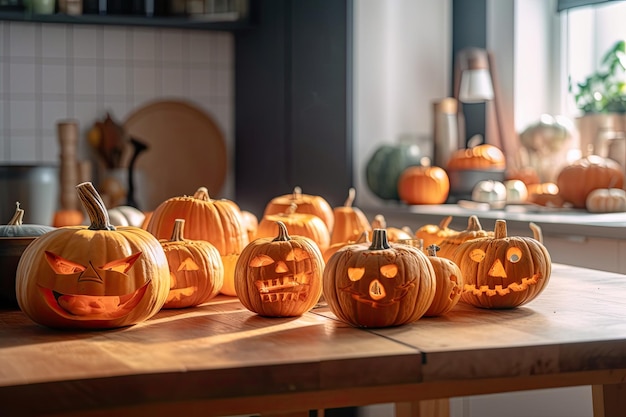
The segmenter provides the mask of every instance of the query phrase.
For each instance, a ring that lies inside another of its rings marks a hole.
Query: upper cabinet
[[[79,5],[75,5],[72,0],[57,0],[54,12],[44,13],[25,7],[30,2],[36,2],[40,0],[7,0],[12,5],[3,5],[0,0],[0,20],[45,23],[142,26],[147,27],[164,27],[201,30],[234,31],[252,28],[257,20],[256,2],[249,0],[95,0],[78,0]]]

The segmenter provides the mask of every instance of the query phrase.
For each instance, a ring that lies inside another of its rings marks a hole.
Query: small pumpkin
[[[401,241],[412,240],[413,236],[411,232],[406,230],[403,228],[392,227],[387,225],[386,218],[381,214],[377,214],[372,221],[371,225],[373,229],[386,229],[389,242],[396,242]]]
[[[259,223],[256,234],[256,238],[276,236],[277,230],[277,222],[282,222],[287,229],[290,235],[297,235],[307,237],[314,241],[322,252],[326,250],[330,244],[330,234],[325,224],[318,216],[311,214],[298,212],[295,203],[293,203],[284,213],[274,214],[267,214],[263,216]]]
[[[401,201],[411,205],[434,204],[442,204],[447,200],[450,190],[450,181],[446,172],[443,168],[436,166],[413,166],[404,170],[401,174],[398,181],[398,192]]]
[[[323,293],[330,309],[339,319],[356,327],[384,327],[397,326],[416,321],[424,315],[434,299],[436,280],[433,266],[424,253],[409,245],[388,243],[386,229],[374,229],[371,246],[357,244],[344,247],[331,256],[324,270],[323,277]]]
[[[142,227],[146,217],[145,213],[138,209],[134,207],[126,205],[121,205],[108,209],[109,216],[111,223],[115,226],[129,226]]]
[[[281,195],[270,200],[267,204],[264,211],[263,216],[270,214],[278,214],[286,212],[292,204],[295,204],[298,213],[312,214],[323,220],[330,234],[334,226],[334,217],[332,207],[325,198],[319,195],[307,194],[303,193],[301,187],[295,186],[292,194]]]
[[[454,253],[461,243],[470,240],[483,237],[493,236],[493,231],[489,231],[483,230],[481,223],[476,215],[471,215],[468,219],[467,228],[445,238],[440,242],[438,256],[444,258],[452,259]]]
[[[209,242],[201,240],[189,240],[184,237],[185,219],[176,219],[170,240],[160,241],[166,256],[170,273],[170,283],[169,292],[163,308],[183,308],[196,306],[204,303],[215,297],[220,292],[224,279],[224,268],[219,251]]]
[[[533,184],[527,186],[528,192],[528,202],[542,206],[549,207],[555,207],[560,208],[570,204],[565,202],[563,198],[559,194],[558,186],[555,183],[549,182]]]
[[[55,212],[53,217],[52,224],[53,227],[57,227],[72,226],[81,225],[85,220],[83,212],[79,210],[69,209],[63,209]]]
[[[331,236],[331,245],[353,241],[359,238],[363,232],[371,232],[371,227],[370,222],[362,211],[358,207],[354,206],[354,202],[356,195],[356,189],[351,187],[348,192],[348,196],[343,205],[333,208],[333,213],[335,220],[335,224]]]
[[[427,248],[427,256],[433,267],[436,279],[436,287],[435,296],[430,306],[424,315],[426,317],[430,317],[439,316],[445,314],[454,308],[459,301],[463,290],[463,277],[460,268],[454,262],[449,259],[438,257],[437,252],[440,248],[436,245],[431,245]]]
[[[193,240],[204,240],[209,242],[217,248],[221,255],[224,268],[224,282],[221,292],[226,295],[235,296],[234,281],[234,270],[237,258],[243,249],[249,242],[248,235],[240,209],[236,203],[227,199],[214,200],[210,198],[207,187],[199,187],[193,196],[183,196],[173,197],[161,203],[152,213],[146,229],[160,240],[168,239],[173,229],[175,220],[181,218],[186,220],[186,238]]]
[[[158,240],[145,230],[132,226],[116,228],[110,224],[106,207],[96,190],[89,181],[76,186],[81,201],[91,221],[90,226],[69,226],[56,229],[40,236],[26,248],[18,265],[16,277],[16,295],[19,306],[35,323],[55,328],[78,328],[95,329],[124,327],[146,320],[158,312],[165,303],[169,290],[169,271],[165,254]]]
[[[450,157],[446,166],[446,170],[481,170],[506,169],[506,160],[503,152],[496,146],[488,144],[481,144],[468,148],[460,149],[453,152]]]
[[[586,199],[589,193],[595,189],[602,188],[623,188],[624,182],[624,173],[621,167],[616,161],[596,155],[588,155],[563,168],[559,173],[556,180],[556,184],[559,190],[559,194],[565,202],[569,202],[576,208],[585,208]]]
[[[587,196],[585,206],[588,211],[594,213],[601,213],[622,212],[626,211],[626,191],[618,188],[599,188],[590,192]]]
[[[235,272],[235,286],[240,302],[249,310],[262,316],[273,317],[287,317],[300,316],[315,306],[322,294],[322,274],[325,266],[322,255],[316,243],[309,238],[302,236],[290,236],[285,224],[278,220],[277,225],[277,234],[273,237],[258,238],[248,244],[242,252],[237,262]]]
[[[458,233],[458,231],[450,228],[449,227],[453,217],[451,216],[447,216],[442,219],[438,225],[432,224],[427,224],[420,227],[416,230],[415,235],[416,239],[422,239],[423,243],[423,247],[427,247],[431,245],[440,245],[443,240]]]
[[[501,309],[518,307],[535,299],[547,286],[551,273],[551,259],[549,253],[541,242],[540,227],[531,224],[535,238],[507,235],[506,220],[498,219],[495,224],[494,236],[474,239],[462,243],[455,252],[452,260],[458,265],[463,275],[464,285],[461,301],[480,308]]]

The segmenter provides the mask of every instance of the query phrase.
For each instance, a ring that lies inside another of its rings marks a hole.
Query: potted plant
[[[580,136],[580,148],[584,153],[592,146],[593,153],[607,157],[609,141],[616,138],[623,137],[626,130],[626,43],[623,39],[615,43],[602,57],[600,68],[581,82],[577,83],[575,91],[570,84],[570,91],[573,95],[577,106],[583,114],[577,119]]]

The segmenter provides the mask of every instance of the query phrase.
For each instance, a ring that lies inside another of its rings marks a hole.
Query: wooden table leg
[[[621,384],[599,385],[592,385],[593,413],[594,417],[619,417],[624,415],[624,410],[626,410],[626,383]]]
[[[428,400],[412,402],[396,403],[395,406],[395,417],[450,417],[450,410],[449,399],[444,399]]]

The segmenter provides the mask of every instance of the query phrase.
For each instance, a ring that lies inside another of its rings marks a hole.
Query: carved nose
[[[505,269],[502,263],[499,259],[497,259],[490,268],[489,273],[490,276],[498,277],[502,278],[506,278],[507,276]]]
[[[369,288],[369,293],[370,297],[374,300],[379,300],[385,298],[386,294],[386,292],[383,285],[382,285],[378,279],[375,279],[370,283]]]

